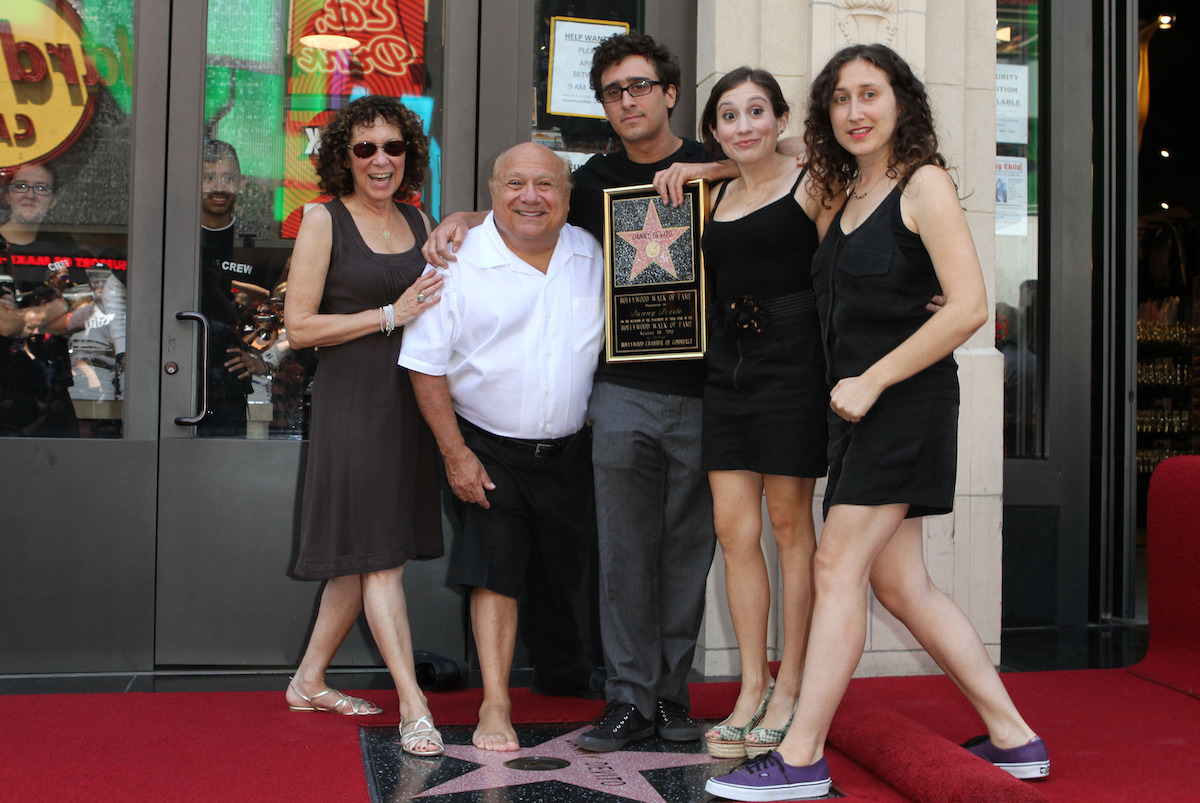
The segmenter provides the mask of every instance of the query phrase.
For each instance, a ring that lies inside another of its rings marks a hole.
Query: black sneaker
[[[579,737],[576,746],[594,752],[608,752],[622,749],[631,742],[653,736],[655,732],[655,725],[641,714],[635,705],[613,701],[608,704],[602,714],[595,722],[595,727]]]
[[[688,709],[666,701],[660,700],[657,705],[655,723],[659,736],[667,741],[682,742],[698,740],[702,734],[701,728],[691,718]]]

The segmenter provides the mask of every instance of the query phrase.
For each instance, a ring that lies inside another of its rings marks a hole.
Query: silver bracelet
[[[379,325],[381,333],[385,333],[384,316],[384,308],[380,307],[378,310],[379,318]]]
[[[385,318],[385,334],[389,336],[395,330],[395,314],[393,304],[389,304],[383,307]]]

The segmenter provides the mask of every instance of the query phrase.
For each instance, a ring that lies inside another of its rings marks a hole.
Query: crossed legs
[[[344,575],[328,579],[322,593],[317,618],[303,657],[287,692],[288,704],[304,705],[297,692],[311,698],[327,689],[325,675],[336,653],[361,613],[365,612],[372,635],[397,688],[402,720],[408,721],[430,713],[416,680],[411,637],[402,582],[403,566],[360,575]],[[431,749],[434,745],[424,740],[413,746],[419,750]]]

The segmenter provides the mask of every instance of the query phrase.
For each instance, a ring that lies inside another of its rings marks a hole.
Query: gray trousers
[[[598,528],[601,635],[607,671],[606,700],[634,704],[644,716],[653,717],[658,699],[691,708],[687,682],[703,613],[706,581],[715,549],[712,501],[706,474],[700,468],[701,399],[643,391],[605,382],[596,382],[588,405],[593,428],[593,462]]]

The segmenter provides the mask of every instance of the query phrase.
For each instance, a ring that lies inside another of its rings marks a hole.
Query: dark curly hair
[[[423,133],[420,117],[393,98],[380,95],[369,95],[350,102],[324,127],[317,157],[317,170],[320,190],[337,198],[354,192],[353,176],[349,168],[349,159],[354,158],[348,149],[352,132],[356,126],[372,127],[378,117],[398,128],[407,144],[404,172],[400,186],[394,196],[396,200],[405,200],[421,189],[428,163],[428,139]]]
[[[632,32],[628,34],[615,34],[601,41],[594,51],[590,75],[590,85],[598,102],[601,98],[603,72],[631,56],[643,56],[655,67],[656,79],[664,83],[663,91],[669,86],[675,86],[678,92],[681,76],[681,68],[677,56],[664,46],[648,35]],[[673,107],[668,110],[668,117],[675,111]]]
[[[718,159],[726,158],[722,148],[712,132],[717,123],[717,104],[725,93],[745,83],[751,83],[762,89],[770,103],[775,117],[780,118],[789,112],[790,108],[777,81],[771,73],[765,70],[742,66],[724,76],[714,85],[699,121],[699,133],[700,139],[707,151]]]
[[[853,61],[862,60],[885,72],[896,98],[898,117],[892,141],[892,153],[888,166],[888,174],[898,179],[902,189],[916,170],[927,163],[946,168],[946,160],[938,151],[938,142],[928,98],[923,83],[916,78],[908,64],[894,51],[880,43],[846,47],[834,55],[813,81],[804,136],[815,193],[826,203],[857,179],[858,169],[855,158],[838,144],[833,131],[829,109],[842,67]]]

